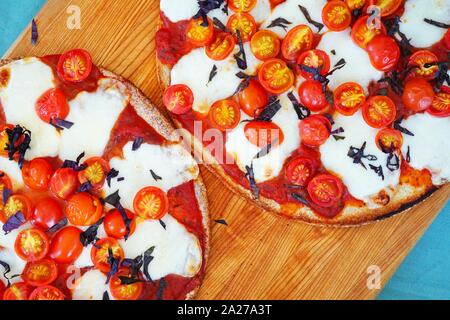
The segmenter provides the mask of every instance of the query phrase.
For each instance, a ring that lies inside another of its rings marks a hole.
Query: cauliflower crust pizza
[[[141,92],[124,79],[94,65],[88,51],[77,49],[58,55],[1,61],[0,72],[0,198],[0,300],[18,300],[63,299],[86,300],[187,299],[192,298],[203,280],[208,249],[208,227],[207,202],[197,163],[175,138],[174,129]]]
[[[337,1],[315,0],[160,0],[161,23],[156,37],[160,79],[164,90],[164,102],[177,126],[183,129],[208,167],[234,190],[264,208],[289,217],[316,224],[335,225],[355,225],[381,219],[405,210],[424,199],[450,179],[450,86],[449,82],[450,18],[450,0],[353,0]],[[221,152],[210,147],[212,135],[222,142]]]

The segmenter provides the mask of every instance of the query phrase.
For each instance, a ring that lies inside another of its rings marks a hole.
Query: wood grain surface
[[[384,286],[399,265],[448,200],[450,192],[450,187],[443,188],[425,202],[406,213],[384,221],[358,228],[341,229],[316,227],[285,219],[263,211],[225,189],[222,183],[203,168],[203,174],[208,191],[211,219],[226,219],[228,226],[211,222],[212,234],[211,252],[205,281],[198,295],[198,299],[372,299],[379,293],[380,289],[368,289],[367,284],[369,266],[378,266],[381,271],[381,285]],[[156,76],[154,39],[159,15],[159,0],[50,0],[36,18],[39,32],[39,43],[35,46],[31,46],[29,27],[7,53],[6,57],[17,57],[58,53],[72,48],[81,47],[90,51],[96,64],[104,67],[129,79],[154,101],[156,105],[161,106],[161,94]],[[71,5],[79,6],[81,14],[81,30],[70,30],[67,26],[67,20],[70,16],[66,9]]]

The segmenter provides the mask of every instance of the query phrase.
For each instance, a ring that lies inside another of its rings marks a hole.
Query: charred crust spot
[[[375,203],[381,206],[385,206],[389,204],[390,202],[390,197],[386,192],[385,190],[381,190],[373,200]]]
[[[5,68],[1,70],[0,71],[0,88],[5,87],[6,87],[9,81],[10,77],[10,70],[6,68]]]

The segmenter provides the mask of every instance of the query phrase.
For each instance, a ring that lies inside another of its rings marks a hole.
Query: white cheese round
[[[107,278],[105,274],[98,270],[94,269],[86,272],[80,278],[76,280],[72,289],[72,300],[102,300],[104,292],[108,290],[109,286],[106,284]]]
[[[198,12],[199,8],[198,1],[196,0],[160,0],[160,7],[161,11],[163,11],[167,18],[173,22],[177,22],[182,20],[186,20],[191,18]]]

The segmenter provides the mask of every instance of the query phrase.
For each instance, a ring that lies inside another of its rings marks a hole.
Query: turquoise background
[[[383,299],[450,299],[450,204],[448,204],[401,266],[378,298]],[[31,20],[45,2],[45,0],[0,0],[0,57],[5,52]]]

